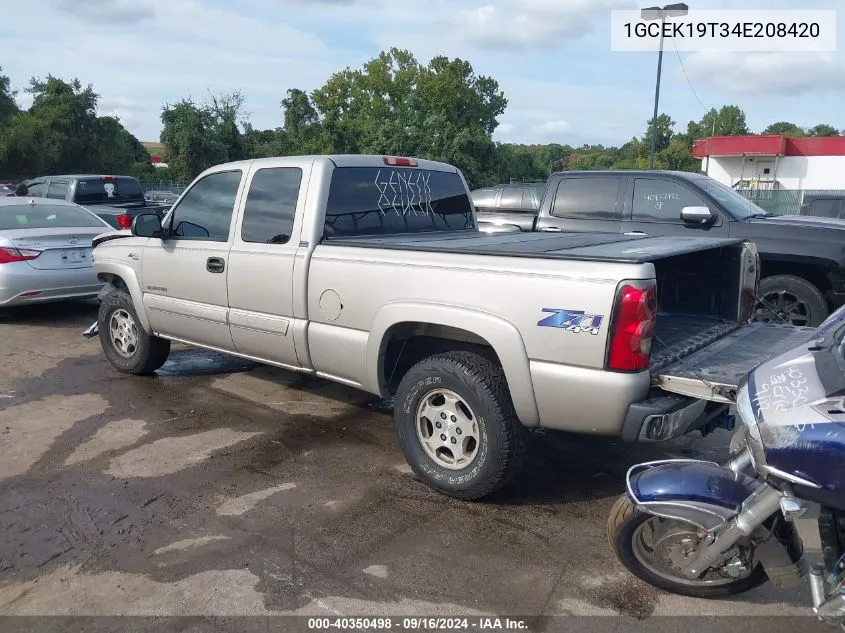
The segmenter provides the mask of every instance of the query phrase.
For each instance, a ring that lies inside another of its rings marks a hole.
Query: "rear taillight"
[[[40,255],[40,251],[11,248],[0,248],[0,264],[10,263],[30,260],[34,260]]]
[[[649,368],[652,339],[656,315],[656,291],[653,285],[646,288],[641,288],[630,285],[623,285],[618,292],[613,322],[614,324],[607,365],[609,370],[624,371],[641,371]]]
[[[128,214],[117,215],[117,223],[119,229],[127,229],[131,228],[132,222],[132,216]]]

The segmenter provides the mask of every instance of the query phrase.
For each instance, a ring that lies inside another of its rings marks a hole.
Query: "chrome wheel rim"
[[[109,336],[113,347],[118,354],[125,358],[130,358],[136,353],[138,345],[138,332],[137,327],[133,318],[126,309],[118,309],[112,313],[109,323]]]
[[[797,326],[809,326],[811,322],[811,312],[808,304],[792,293],[784,290],[770,292],[759,298],[752,319],[758,322],[787,324]]]
[[[632,539],[632,549],[635,557],[644,567],[657,576],[677,584],[694,587],[719,586],[736,582],[750,576],[754,568],[754,562],[745,565],[731,576],[726,571],[727,565],[720,568],[709,568],[700,578],[691,578],[680,572],[680,566],[685,560],[694,555],[699,541],[696,527],[682,522],[653,516],[639,525],[634,532]]]
[[[471,465],[478,455],[480,443],[479,425],[473,412],[466,402],[455,392],[445,389],[438,389],[427,392],[418,405],[415,419],[418,440],[426,453],[437,465],[450,470],[461,470]]]

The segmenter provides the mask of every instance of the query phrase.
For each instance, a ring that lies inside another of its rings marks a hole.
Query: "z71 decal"
[[[566,331],[576,333],[589,333],[596,336],[599,332],[600,326],[603,320],[603,315],[595,315],[587,314],[583,311],[579,311],[563,309],[543,308],[542,311],[546,313],[554,313],[549,316],[542,319],[537,323],[538,326],[547,327],[562,328]]]

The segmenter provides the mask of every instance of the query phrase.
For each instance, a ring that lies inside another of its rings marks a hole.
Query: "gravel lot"
[[[103,357],[97,340],[87,341],[79,333],[96,315],[96,304],[79,302],[0,313],[0,615],[128,615],[249,616],[273,614],[348,615],[463,614],[613,616],[553,620],[571,629],[678,630],[677,620],[660,616],[698,616],[688,622],[722,624],[699,616],[766,616],[766,630],[795,630],[797,621],[782,616],[807,616],[809,588],[779,592],[768,586],[732,600],[712,602],[670,596],[633,580],[616,562],[605,540],[605,516],[622,490],[624,472],[633,462],[672,456],[704,455],[721,460],[730,436],[722,431],[704,439],[696,435],[658,446],[633,446],[614,441],[536,432],[526,468],[519,480],[494,498],[480,503],[457,502],[432,492],[411,475],[398,448],[390,416],[373,397],[334,384],[194,349],[177,348],[157,377],[139,378],[118,374]],[[809,552],[819,551],[814,520],[801,520]],[[762,619],[731,620],[730,629],[760,628]],[[818,625],[804,617],[799,625],[808,631]]]

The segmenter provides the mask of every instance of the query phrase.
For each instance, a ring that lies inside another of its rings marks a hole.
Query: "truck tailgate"
[[[752,323],[675,362],[653,371],[652,383],[666,391],[712,401],[733,403],[740,380],[759,364],[794,347],[813,340],[817,328],[763,323]]]

